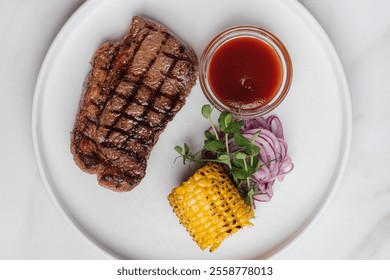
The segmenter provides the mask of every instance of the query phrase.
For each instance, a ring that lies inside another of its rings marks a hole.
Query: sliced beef
[[[71,149],[76,163],[83,171],[97,175],[99,184],[115,191],[128,191],[137,186],[146,174],[147,161],[154,145],[169,122],[185,104],[186,98],[195,84],[197,76],[198,61],[194,51],[164,26],[153,21],[134,15],[129,31],[120,42],[103,44],[96,52],[91,62],[92,70],[87,78],[79,109],[71,136]]]

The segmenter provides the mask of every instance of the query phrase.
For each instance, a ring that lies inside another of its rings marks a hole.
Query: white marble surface
[[[353,135],[350,157],[346,171],[338,192],[329,207],[312,229],[289,250],[278,258],[283,259],[390,259],[390,178],[388,169],[390,165],[389,125],[390,117],[390,0],[300,0],[302,4],[316,17],[331,39],[341,59],[350,87],[353,110]],[[1,61],[0,66],[1,103],[0,118],[0,171],[1,175],[0,200],[0,259],[105,259],[102,255],[91,247],[72,230],[59,213],[44,188],[37,169],[32,148],[31,131],[31,109],[35,83],[44,56],[56,34],[67,19],[84,1],[80,0],[2,0],[0,6],[0,32],[2,39],[0,46]]]

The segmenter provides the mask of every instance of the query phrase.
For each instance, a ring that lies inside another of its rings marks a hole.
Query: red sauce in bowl
[[[227,41],[217,48],[210,61],[208,77],[211,88],[218,99],[227,106],[235,108],[251,109],[260,107],[271,101],[277,93],[282,83],[283,75],[283,71],[282,64],[276,51],[264,41],[251,37],[238,37]]]

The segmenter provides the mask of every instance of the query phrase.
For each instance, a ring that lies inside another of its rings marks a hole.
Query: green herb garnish
[[[243,120],[236,120],[232,114],[227,112],[221,112],[218,121],[218,126],[215,125],[212,119],[212,113],[214,108],[207,104],[203,106],[201,112],[203,117],[209,121],[211,129],[204,132],[205,139],[204,146],[199,152],[193,153],[188,145],[185,142],[184,147],[176,146],[175,149],[183,159],[183,163],[189,162],[202,163],[210,161],[220,163],[226,165],[233,180],[247,203],[253,208],[253,196],[258,192],[256,184],[252,179],[252,175],[260,169],[263,165],[259,160],[258,156],[261,148],[253,143],[259,135],[260,131],[254,134],[251,140],[246,139],[241,133],[240,130],[243,125]],[[211,158],[203,158],[199,156],[203,151],[208,151],[215,155]],[[231,146],[237,147],[231,152]]]

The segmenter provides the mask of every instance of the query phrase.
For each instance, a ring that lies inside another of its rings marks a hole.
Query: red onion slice
[[[254,143],[261,148],[259,155],[259,161],[265,165],[252,175],[252,179],[257,183],[258,193],[254,196],[254,200],[264,202],[269,201],[273,195],[273,190],[272,188],[275,180],[282,181],[286,175],[292,171],[294,167],[291,157],[287,154],[288,146],[284,139],[283,127],[280,120],[277,116],[273,115],[265,118],[261,117],[245,120],[241,133],[249,140],[252,140],[254,134],[260,130],[260,133]]]

